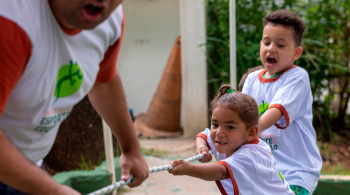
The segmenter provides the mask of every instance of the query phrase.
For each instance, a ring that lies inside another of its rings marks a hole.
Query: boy
[[[304,22],[295,13],[284,10],[279,10],[265,16],[263,20],[263,36],[260,45],[260,55],[261,61],[265,69],[256,71],[249,74],[243,88],[243,93],[247,94],[253,97],[259,106],[259,112],[261,116],[258,123],[260,136],[269,145],[282,173],[296,194],[312,194],[317,185],[322,165],[322,160],[316,142],[316,134],[312,124],[312,106],[313,98],[311,92],[308,74],[305,70],[292,64],[301,56],[303,49],[301,43],[303,34],[305,27]]]

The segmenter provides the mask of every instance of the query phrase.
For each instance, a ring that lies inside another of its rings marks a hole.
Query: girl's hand
[[[191,169],[192,164],[182,159],[177,159],[179,160],[175,160],[171,162],[169,162],[173,167],[174,165],[174,168],[170,170],[168,170],[168,172],[174,175],[188,175]]]
[[[212,160],[212,156],[209,152],[208,154],[209,149],[208,147],[204,145],[201,145],[197,147],[196,155],[204,153],[204,157],[201,159],[197,161],[204,163],[209,162]]]

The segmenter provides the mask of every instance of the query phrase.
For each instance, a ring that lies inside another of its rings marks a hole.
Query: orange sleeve
[[[0,16],[0,24],[1,28],[0,33],[0,117],[1,117],[7,101],[13,89],[14,89],[22,74],[31,55],[32,46],[29,38],[22,28],[15,23],[8,19],[4,17]]]
[[[114,44],[109,47],[104,56],[103,60],[100,64],[100,68],[96,81],[98,82],[105,83],[109,82],[115,77],[116,73],[116,64],[120,50],[124,31],[125,23],[125,17],[123,16],[122,28],[120,37]]]
[[[236,195],[236,194],[238,195],[239,193],[239,189],[235,179],[233,173],[231,169],[227,163],[228,162],[222,161],[218,161],[214,163],[220,164],[225,166],[230,176],[231,182],[232,180],[232,185],[234,190],[234,194]]]
[[[199,137],[203,138],[206,142],[209,149],[211,149],[210,144],[209,146],[207,135],[203,133],[199,133],[196,137],[195,140],[198,136]]]
[[[200,137],[207,141],[208,140],[206,134],[202,133],[200,133],[196,136],[197,137],[195,138]]]
[[[276,123],[275,126],[279,129],[286,129],[289,125],[290,121],[288,112],[286,110],[283,105],[279,104],[275,104],[270,106],[269,107],[268,109],[272,108],[276,108],[280,110],[283,114],[285,117],[286,121],[286,125],[287,126],[283,127]]]

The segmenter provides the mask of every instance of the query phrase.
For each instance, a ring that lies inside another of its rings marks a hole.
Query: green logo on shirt
[[[262,100],[262,104],[258,106],[258,109],[260,116],[266,112],[269,106],[269,104],[263,101]]]
[[[283,184],[285,180],[283,175],[280,171],[279,169],[278,172],[281,179],[283,182]]]
[[[81,69],[77,63],[72,64],[74,63],[70,60],[70,64],[62,66],[59,71],[58,74],[56,85],[55,94],[56,99],[55,102],[56,102],[58,98],[61,98],[69,96],[73,94],[78,91],[82,83],[83,79],[83,74]]]

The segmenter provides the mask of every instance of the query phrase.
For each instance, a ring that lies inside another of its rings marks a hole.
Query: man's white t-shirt
[[[215,181],[220,191],[224,195],[236,195],[240,194],[247,195],[294,195],[288,184],[284,179],[282,174],[279,171],[275,160],[271,153],[270,147],[263,141],[257,137],[248,144],[242,145],[235,153],[230,156],[227,154],[222,154],[218,153],[211,139],[209,129],[205,129],[204,131],[197,135],[197,137],[201,137],[206,140],[208,145],[211,149],[217,161],[216,163],[224,165],[227,169],[230,175],[230,178],[225,180]]]
[[[109,18],[91,30],[65,29],[58,23],[47,0],[14,0],[8,1],[0,0],[0,20],[19,29],[16,33],[22,33],[20,39],[30,39],[30,57],[23,68],[23,72],[14,67],[9,74],[20,71],[21,75],[14,88],[7,89],[5,84],[0,83],[1,96],[0,105],[6,103],[1,116],[2,109],[0,106],[0,128],[21,153],[30,161],[39,165],[50,150],[54,142],[60,124],[70,113],[74,105],[84,98],[96,81],[103,83],[111,82],[116,73],[116,60],[120,45],[120,39],[122,35],[124,18],[122,6],[118,6],[111,14]],[[0,67],[6,70],[8,66],[17,67],[2,59],[0,53]],[[16,56],[16,48],[23,46],[19,45],[7,50],[11,54],[19,59],[24,56]],[[1,77],[11,81],[11,75],[2,73]],[[3,99],[2,95],[12,90],[7,100]],[[8,48],[13,44],[7,44],[2,46]],[[6,32],[7,27],[1,30]]]
[[[309,78],[307,72],[303,69],[295,65],[281,75],[275,78],[267,79],[263,77],[267,70],[259,70],[249,74],[244,84],[242,92],[254,98],[258,105],[260,116],[268,109],[277,107],[283,114],[280,120],[273,126],[262,132],[259,137],[269,145],[283,175],[290,185],[295,185],[303,187],[312,194],[316,187],[320,176],[320,171],[322,167],[322,161],[318,147],[316,144],[316,134],[312,124],[312,105],[313,99],[310,87]]]

